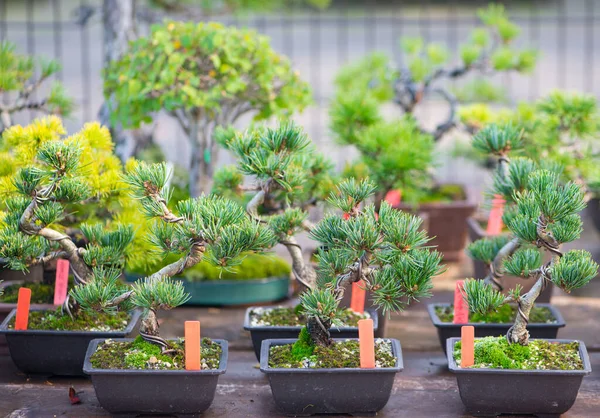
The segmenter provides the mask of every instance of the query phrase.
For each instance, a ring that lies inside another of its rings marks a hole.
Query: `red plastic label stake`
[[[469,319],[469,311],[467,302],[464,300],[463,295],[461,291],[463,287],[464,281],[462,280],[457,280],[454,295],[454,314],[453,323],[458,324],[463,324],[468,323]]]
[[[200,327],[200,321],[185,321],[184,325],[185,333],[185,354],[186,370],[201,370],[201,350]]]
[[[401,190],[392,190],[387,193],[385,197],[385,201],[391,205],[392,207],[396,207],[400,205],[402,193]]]
[[[461,368],[469,367],[474,365],[474,326],[461,326]]]
[[[55,282],[54,305],[62,305],[66,299],[68,287],[69,260],[58,259],[57,262],[57,266]]]
[[[17,308],[15,322],[15,330],[27,330],[28,326],[28,319],[30,307],[31,293],[31,289],[27,288],[20,288],[18,294]]]
[[[375,357],[374,336],[373,319],[363,319],[358,321],[359,335],[360,359],[360,368],[375,368]]]
[[[365,286],[363,279],[359,281],[352,284],[351,295],[351,301],[350,308],[355,312],[360,313],[364,312],[366,293],[364,286]]]
[[[495,195],[495,197],[492,201],[492,208],[490,212],[486,231],[487,235],[498,235],[502,232],[503,224],[502,219],[505,201],[500,195]]]

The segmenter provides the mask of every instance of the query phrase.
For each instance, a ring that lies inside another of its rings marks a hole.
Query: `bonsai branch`
[[[503,291],[503,287],[500,280],[503,277],[502,268],[503,261],[507,258],[513,255],[516,250],[521,246],[520,240],[518,238],[514,238],[506,244],[500,250],[496,255],[493,261],[489,266],[490,273],[484,278],[484,283],[490,284],[499,291]]]
[[[341,301],[344,295],[345,289],[349,284],[357,282],[362,279],[366,279],[371,274],[373,269],[369,268],[369,264],[373,254],[369,252],[365,251],[357,261],[356,261],[349,267],[347,272],[337,277],[335,285],[334,292],[337,300]]]

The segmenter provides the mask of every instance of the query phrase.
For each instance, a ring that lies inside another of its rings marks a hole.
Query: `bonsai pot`
[[[460,368],[453,357],[454,345],[460,338],[452,338],[447,340],[447,357],[450,371],[456,374],[461,399],[468,412],[475,415],[485,415],[494,416],[502,414],[531,414],[551,416],[558,416],[571,408],[575,401],[584,376],[591,373],[590,360],[584,343],[579,340],[579,351],[583,364],[583,370],[517,370],[482,368]],[[568,343],[573,341],[557,339],[550,342]]]
[[[588,207],[587,211],[593,222],[597,230],[600,231],[600,198],[595,197],[591,199],[590,199],[588,203],[587,202]]]
[[[428,219],[428,228],[429,233],[433,238],[430,242],[430,246],[436,246],[438,251],[442,254],[445,261],[457,261],[463,257],[467,239],[467,220],[474,212],[477,205],[475,200],[468,188],[464,188],[465,196],[464,200],[459,200],[448,203],[440,202],[423,203],[415,207],[405,203],[401,203],[395,207],[403,211],[423,213]]]
[[[140,319],[141,311],[132,311],[128,326],[123,331],[63,331],[41,330],[20,330],[8,329],[8,325],[17,312],[14,308],[0,326],[0,335],[3,334],[6,338],[12,359],[18,369],[27,374],[36,373],[53,375],[74,376],[84,375],[82,369],[84,362],[86,351],[91,340],[99,337],[104,339],[113,338],[120,338],[130,335]],[[46,309],[31,309],[35,310],[48,310]]]
[[[134,416],[140,414],[183,415],[198,415],[209,408],[214,398],[219,375],[225,373],[227,365],[228,351],[227,340],[212,340],[222,346],[222,352],[218,369],[193,371],[183,370],[131,370],[97,369],[92,367],[90,359],[97,348],[106,339],[94,339],[89,344],[85,358],[83,369],[86,374],[90,375],[100,405],[111,414],[130,414]],[[133,339],[117,339],[116,342],[127,342]]]
[[[246,305],[256,303],[267,303],[281,300],[288,297],[289,289],[289,277],[272,277],[260,279],[228,280],[220,280],[190,281],[183,278],[179,278],[182,282],[186,292],[190,294],[190,300],[184,305],[201,306],[225,306]],[[131,282],[136,280],[141,276],[127,274],[127,281]]]
[[[506,290],[515,288],[517,284],[521,285],[523,288],[523,294],[530,290],[535,283],[535,281],[527,280],[517,276],[504,275],[501,280],[502,283]],[[468,232],[470,241],[473,242],[487,236],[486,231],[482,228],[478,219],[474,217],[471,217],[467,219]],[[474,278],[483,279],[488,273],[488,267],[481,260],[472,260],[474,269]],[[550,282],[536,300],[543,303],[550,303],[554,285]]]
[[[367,369],[355,368],[323,369],[299,368],[295,369],[269,368],[268,364],[270,347],[294,343],[296,339],[271,339],[263,341],[261,348],[260,369],[268,377],[276,407],[284,414],[291,416],[309,416],[315,414],[334,414],[373,415],[387,404],[390,397],[396,373],[403,369],[402,355],[399,341],[391,338],[393,353],[397,359],[395,367]]]
[[[251,311],[259,307],[255,306],[247,309],[245,314],[244,325],[244,329],[250,332],[256,358],[260,361],[262,342],[269,339],[297,339],[302,327],[303,326],[276,326],[252,325],[250,315]],[[358,338],[358,327],[338,327],[340,328],[331,327],[330,332],[332,337],[341,339],[354,338]],[[374,309],[366,309],[373,321],[374,330],[377,331],[379,325],[377,313]]]
[[[441,347],[446,350],[447,342],[451,338],[459,338],[461,335],[461,326],[468,325],[474,326],[475,333],[475,337],[498,336],[506,334],[513,323],[479,323],[457,324],[449,322],[442,322],[436,313],[436,307],[447,307],[452,304],[447,303],[438,303],[434,304],[428,304],[428,311],[433,324],[437,329]],[[566,325],[564,320],[558,309],[550,304],[536,303],[536,306],[548,308],[556,320],[556,323],[529,323],[527,327],[530,334],[531,338],[548,339],[556,339],[558,330]]]

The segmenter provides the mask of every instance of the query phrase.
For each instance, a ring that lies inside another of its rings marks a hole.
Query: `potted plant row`
[[[385,406],[391,394],[395,374],[403,368],[400,343],[393,339],[374,339],[375,368],[360,368],[358,339],[331,338],[336,334],[331,332],[339,318],[339,304],[347,287],[355,282],[371,293],[374,303],[385,312],[401,311],[408,303],[430,295],[432,277],[440,272],[441,254],[426,247],[428,240],[425,232],[420,229],[421,221],[418,217],[395,210],[386,202],[382,203],[377,214],[374,204],[364,204],[377,188],[367,180],[348,179],[340,183],[337,191],[332,192],[329,202],[348,216],[330,214],[311,229],[310,236],[322,244],[318,253],[318,275],[312,276],[306,275],[299,278],[310,286],[301,296],[302,308],[306,317],[306,324],[296,339],[266,339],[261,343],[260,370],[268,376],[275,403],[279,411],[287,415],[302,416],[324,413],[335,414],[374,414]]]
[[[510,164],[520,164],[521,170],[510,170],[507,166],[506,186],[514,189],[515,207],[505,215],[506,224],[514,237],[500,252],[506,260],[504,264],[508,270],[534,282],[533,288],[523,294],[520,288],[512,289],[507,296],[495,289],[492,281],[470,280],[465,282],[464,295],[470,311],[482,315],[508,304],[516,304],[518,313],[513,323],[504,336],[492,336],[474,340],[474,366],[461,368],[460,363],[463,347],[456,337],[447,340],[447,356],[450,370],[456,374],[461,398],[468,411],[475,414],[536,414],[559,415],[567,411],[574,404],[583,377],[591,372],[589,357],[583,342],[575,340],[539,339],[532,338],[528,329],[535,302],[544,287],[550,282],[566,292],[583,287],[598,274],[598,266],[587,251],[574,249],[564,252],[561,248],[563,244],[578,239],[582,223],[579,213],[585,206],[584,189],[576,183],[562,180],[559,171],[536,167],[532,161],[522,160]],[[487,134],[498,131],[498,136],[487,135],[486,148],[499,155],[517,143],[513,129],[505,128],[499,131],[487,130]],[[536,247],[540,247],[552,254],[551,261],[543,262]],[[515,188],[514,181],[527,178],[527,183]],[[525,167],[531,167],[523,176],[516,176],[517,172],[522,174]]]
[[[498,162],[491,194],[500,196],[507,202],[502,219],[509,229],[518,210],[519,196],[527,191],[533,173],[545,167],[531,160],[521,157],[509,159],[510,152],[517,151],[522,147],[522,130],[511,125],[500,126],[492,124],[479,131],[473,138],[473,146],[477,149],[497,158]],[[486,264],[488,273],[482,280],[508,295],[514,291],[522,291],[523,287],[519,284],[511,288],[505,287],[503,280],[505,273],[514,276],[522,276],[521,265],[513,261],[515,253],[519,258],[525,250],[540,265],[544,259],[540,249],[546,248],[541,245],[527,246],[512,230],[507,234],[484,237],[470,244],[467,249],[468,255],[475,260]],[[469,325],[474,325],[476,337],[494,336],[507,332],[518,313],[517,305],[506,304],[496,312],[484,314],[473,314],[469,319]],[[556,338],[559,328],[564,327],[565,323],[558,309],[548,304],[536,304],[531,313],[529,328],[534,338]],[[441,345],[445,350],[447,337],[459,337],[462,324],[454,323],[452,304],[430,304],[428,310],[433,323],[437,329]],[[526,278],[520,279],[529,283],[528,289],[536,285]],[[572,227],[578,233],[581,226],[574,223]],[[540,292],[551,285],[549,281]],[[547,250],[550,260],[553,253]]]

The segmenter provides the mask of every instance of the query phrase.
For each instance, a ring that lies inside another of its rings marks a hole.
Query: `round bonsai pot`
[[[288,297],[289,289],[289,277],[274,277],[259,279],[225,280],[189,281],[180,277],[175,279],[181,280],[186,291],[190,296],[190,300],[184,305],[199,306],[225,306],[246,305],[254,303],[267,303],[282,300]],[[126,276],[128,282],[133,282],[141,277],[136,275],[128,274]]]
[[[475,415],[483,415],[496,416],[502,414],[531,414],[557,417],[570,409],[575,402],[583,377],[591,373],[591,367],[589,357],[584,343],[579,341],[579,353],[583,363],[583,370],[517,370],[482,368],[460,368],[453,357],[454,346],[461,338],[449,338],[447,342],[447,357],[450,371],[456,374],[461,399],[468,412]],[[572,340],[551,339],[551,342],[565,343],[572,342]]]
[[[251,325],[250,313],[259,306],[254,306],[247,309],[245,315],[243,328],[250,332],[251,337],[256,358],[260,361],[262,342],[269,339],[297,339],[303,326],[277,326]],[[341,339],[354,338],[358,338],[358,327],[338,327],[340,328],[331,327],[330,332],[332,337]],[[379,325],[377,312],[373,309],[366,309],[372,319],[375,332],[377,331]],[[268,308],[260,307],[264,309],[270,309]]]
[[[512,323],[501,324],[499,323],[478,323],[456,324],[449,322],[442,322],[436,313],[436,307],[448,307],[452,304],[446,303],[434,303],[427,306],[429,315],[438,332],[438,336],[443,350],[445,351],[447,347],[447,341],[451,338],[459,338],[461,335],[461,326],[466,325],[473,326],[475,331],[475,337],[500,336],[505,336]],[[551,312],[556,321],[555,323],[529,323],[527,327],[530,334],[531,338],[546,339],[556,339],[559,328],[565,327],[565,321],[557,308],[549,304],[539,303],[535,306],[548,308]]]
[[[438,251],[442,254],[445,261],[456,261],[461,259],[464,255],[464,251],[467,240],[467,220],[475,211],[477,204],[472,193],[467,188],[463,188],[465,197],[463,200],[459,200],[448,203],[438,202],[434,202],[421,204],[415,207],[405,203],[401,203],[394,207],[404,211],[416,213],[422,213],[428,217],[428,234],[433,238],[430,242],[430,246],[436,246]]]
[[[91,340],[98,338],[120,338],[128,336],[132,333],[139,320],[141,313],[137,310],[132,312],[127,327],[121,331],[62,331],[40,330],[20,330],[8,329],[8,325],[17,312],[14,308],[0,326],[0,335],[5,335],[12,359],[18,369],[27,374],[38,373],[42,374],[68,376],[79,376],[84,375],[82,368],[84,363],[86,351]],[[39,311],[49,309],[30,309]]]
[[[209,408],[213,401],[219,376],[226,371],[228,355],[228,346],[225,340],[212,340],[222,346],[222,352],[218,369],[193,371],[183,370],[131,370],[97,369],[92,367],[90,359],[100,343],[105,342],[104,338],[91,340],[85,356],[84,372],[90,376],[100,405],[111,414],[128,414],[135,416],[140,414],[189,415],[196,416]],[[133,339],[114,339],[118,342],[127,342]]]
[[[401,346],[398,340],[390,339],[394,355],[397,359],[395,367],[367,369],[355,368],[325,369],[296,369],[272,368],[268,367],[268,359],[271,346],[293,344],[297,339],[269,339],[263,341],[261,348],[260,370],[267,375],[277,409],[284,414],[290,416],[309,416],[315,414],[334,414],[373,415],[386,406],[391,394],[395,375],[403,369]]]
[[[530,290],[535,283],[535,281],[527,280],[517,276],[504,275],[501,280],[506,292],[507,290],[515,288],[517,284],[521,285],[523,288],[523,294]],[[467,224],[470,242],[473,242],[487,236],[486,231],[482,228],[478,219],[474,217],[467,218]],[[482,279],[486,277],[489,270],[487,265],[479,260],[472,260],[474,271],[474,277],[478,279]],[[543,303],[550,303],[554,287],[553,283],[549,283],[536,300]]]

